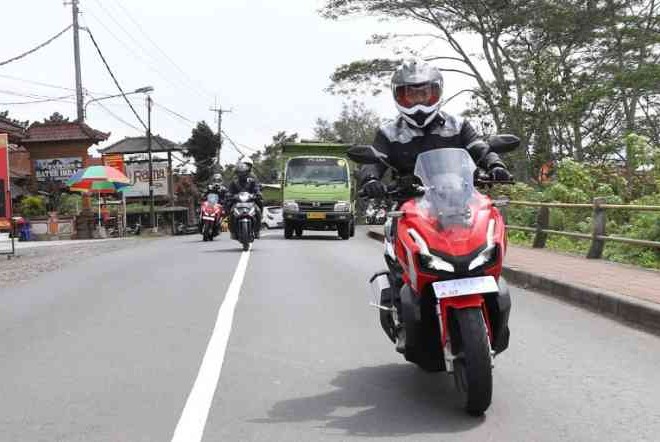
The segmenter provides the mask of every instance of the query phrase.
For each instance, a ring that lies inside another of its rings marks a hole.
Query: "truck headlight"
[[[291,200],[287,201],[283,201],[283,207],[285,211],[296,212],[300,211],[299,210],[299,205],[295,201]]]
[[[350,202],[344,201],[338,201],[334,206],[334,211],[337,212],[350,212],[351,208],[351,206]]]

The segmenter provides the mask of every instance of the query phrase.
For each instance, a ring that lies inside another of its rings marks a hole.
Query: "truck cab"
[[[324,231],[335,230],[340,238],[347,239],[354,235],[355,227],[354,205],[353,200],[352,166],[346,156],[348,145],[307,142],[287,144],[283,148],[283,179],[282,183],[284,230],[285,239],[291,239],[294,235],[301,237],[305,230]]]

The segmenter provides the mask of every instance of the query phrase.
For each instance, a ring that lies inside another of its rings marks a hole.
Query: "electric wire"
[[[51,43],[61,36],[74,26],[70,25],[46,41],[42,43],[34,48],[28,51],[4,61],[0,62],[0,66],[2,66],[21,59],[35,52]]]
[[[145,65],[150,70],[157,75],[175,89],[181,89],[182,85],[172,81],[159,70],[151,63],[143,63],[145,62],[144,58],[140,58],[136,53],[135,49],[130,46],[130,45],[120,38],[98,17],[92,12],[88,11],[92,18],[113,38],[126,50],[134,60]]]
[[[122,118],[120,117],[109,109],[103,104],[99,102],[95,102],[92,104],[95,104],[102,108],[103,110],[115,119],[120,122],[126,126],[131,128],[135,130],[137,132],[143,135],[143,131],[134,125],[128,122]]]
[[[118,28],[131,40],[144,56],[144,58],[148,58],[151,62],[146,64],[149,69],[156,73],[164,80],[174,87],[188,92],[192,89],[180,81],[175,82],[154,66],[159,64],[157,59],[153,56],[152,52],[147,48],[127,30],[99,0],[95,0],[103,12],[114,24]],[[115,39],[123,45],[131,54],[137,60],[141,62],[146,61],[135,56],[135,49],[130,47],[130,43],[126,43],[123,39],[121,39],[107,26],[103,22],[98,16],[91,11],[87,12]],[[205,95],[199,95],[201,98],[206,99]]]
[[[149,42],[184,76],[188,79],[190,84],[199,91],[202,92],[204,97],[211,95],[209,91],[199,85],[199,82],[196,81],[173,60],[144,30],[144,27],[139,24],[127,9],[121,2],[120,0],[115,0],[115,2],[123,12],[135,26],[145,38]]]
[[[135,116],[144,128],[145,130],[149,130],[147,126],[137,112],[123,90],[119,83],[117,79],[105,58],[90,29],[87,26],[86,30],[92,41],[102,61],[116,86],[122,95],[122,96],[132,111]]]
[[[50,98],[38,99],[30,101],[12,102],[0,102],[0,105],[6,106],[13,105],[24,105],[44,103],[51,102],[60,102],[73,103],[70,99],[74,97],[74,95],[69,95],[65,96],[57,97]]]

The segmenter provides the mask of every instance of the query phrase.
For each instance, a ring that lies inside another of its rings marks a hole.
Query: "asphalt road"
[[[286,242],[275,232],[257,242],[246,255],[227,239],[205,244],[193,236],[161,240],[91,258],[0,292],[0,441],[164,441],[173,439],[193,441],[203,430],[204,441],[320,441],[384,440],[538,441],[649,441],[660,440],[660,339],[539,294],[513,289],[512,347],[496,359],[494,402],[484,418],[471,418],[463,413],[451,379],[444,374],[427,374],[401,359],[379,328],[375,312],[368,305],[367,277],[381,266],[381,246],[360,232],[349,242],[321,236]]]

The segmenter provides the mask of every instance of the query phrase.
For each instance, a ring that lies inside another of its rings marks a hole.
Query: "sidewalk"
[[[599,260],[591,260],[580,257],[545,250],[514,246],[510,246],[505,261],[506,267],[515,270],[533,273],[539,276],[554,279],[560,282],[576,284],[596,290],[612,292],[638,299],[649,301],[660,305],[660,272]]]
[[[539,249],[510,246],[504,261],[503,275],[511,284],[535,290],[587,308],[599,313],[660,334],[660,272],[599,260],[589,260],[585,258]],[[370,229],[367,235],[382,242],[383,235],[380,229]]]
[[[94,244],[113,241],[119,241],[125,238],[108,238],[104,239],[75,240],[40,241],[15,241],[15,247],[17,251],[27,249],[46,247],[63,246],[71,246],[85,244]]]

